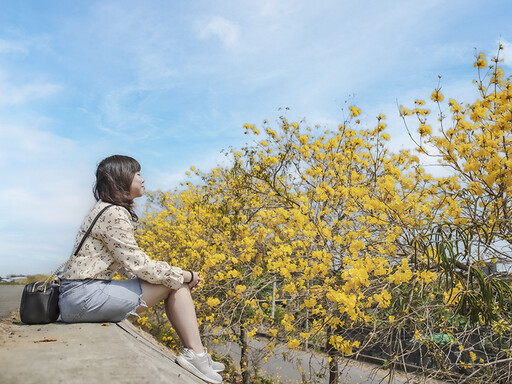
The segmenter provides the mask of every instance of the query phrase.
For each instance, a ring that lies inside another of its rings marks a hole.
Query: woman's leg
[[[165,300],[165,307],[167,316],[185,347],[192,349],[198,354],[202,353],[204,350],[200,337],[195,309],[194,305],[188,285],[184,284],[177,290],[173,290],[162,285],[151,284],[140,279],[142,290],[142,299],[148,307],[140,306],[136,309],[138,314],[157,304],[162,300]]]

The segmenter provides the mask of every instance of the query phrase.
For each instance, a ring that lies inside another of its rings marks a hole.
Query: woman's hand
[[[186,283],[192,291],[193,290],[199,287],[202,280],[199,275],[199,272],[187,271],[188,276],[188,280],[186,279],[183,280],[188,282]]]

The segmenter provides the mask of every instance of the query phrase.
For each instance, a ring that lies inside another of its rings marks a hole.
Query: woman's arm
[[[187,272],[182,271],[180,267],[170,266],[167,262],[152,260],[140,249],[136,242],[134,235],[134,229],[128,212],[125,208],[116,206],[109,209],[105,215],[104,220],[100,220],[96,225],[95,231],[103,240],[109,252],[115,261],[121,265],[124,269],[132,273],[138,277],[150,283],[157,284],[162,284],[173,289],[178,289],[186,278],[190,278]]]

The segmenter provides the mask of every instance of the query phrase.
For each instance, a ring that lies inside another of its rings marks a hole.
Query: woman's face
[[[134,199],[143,195],[145,189],[144,184],[144,179],[140,176],[140,172],[138,172],[134,175],[130,188],[130,193],[131,199]]]

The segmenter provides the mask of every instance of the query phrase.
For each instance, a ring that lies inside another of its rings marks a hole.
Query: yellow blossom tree
[[[483,323],[502,339],[510,318],[510,286],[501,279],[484,277],[481,267],[509,257],[498,249],[499,242],[510,244],[510,177],[511,87],[496,59],[489,71],[487,84],[480,78],[476,83],[481,93],[480,99],[464,108],[450,98],[453,125],[446,127],[441,89],[434,90],[430,100],[439,106],[440,132],[435,134],[428,122],[430,113],[424,100],[416,100],[414,109],[400,108],[406,122],[411,117],[418,118],[418,151],[440,157],[441,165],[454,171],[447,177],[434,177],[426,172],[417,155],[405,150],[394,153],[389,150],[385,116],[379,114],[371,128],[362,128],[359,107],[349,106],[349,118],[333,130],[281,118],[274,124],[244,125],[251,145],[230,151],[231,165],[204,173],[192,168],[196,182],[185,183],[175,191],[150,194],[148,211],[138,227],[138,241],[151,257],[202,272],[204,286],[194,293],[203,334],[213,342],[236,341],[241,347],[242,383],[251,382],[251,340],[258,332],[267,336],[266,354],[270,357],[277,343],[285,343],[290,349],[319,350],[327,352],[331,384],[337,382],[339,356],[356,356],[377,349],[391,368],[418,354],[426,372],[453,371],[455,365],[468,371],[481,357],[472,349],[464,350],[469,333],[456,334],[453,328]],[[488,355],[477,374],[496,379],[495,371],[484,371],[492,362]],[[463,348],[457,361],[448,360],[454,345]],[[485,58],[478,54],[476,65],[479,70],[486,68]],[[162,338],[173,346],[169,331],[164,329]],[[499,360],[503,356],[500,351],[492,356]]]
[[[455,310],[441,318],[443,327],[447,320],[460,315],[480,332],[479,326],[489,327],[501,337],[503,326],[510,326],[510,310],[512,306],[512,289],[504,271],[511,265],[511,204],[512,180],[511,175],[512,157],[512,83],[505,77],[500,58],[503,48],[500,44],[496,57],[492,58],[489,65],[484,54],[478,52],[474,65],[478,72],[478,78],[474,82],[479,93],[476,101],[464,105],[451,98],[446,101],[439,86],[430,97],[436,107],[439,129],[434,133],[429,123],[430,111],[424,108],[425,101],[417,101],[414,109],[400,108],[406,125],[412,115],[417,118],[419,137],[416,141],[419,152],[438,159],[440,165],[449,171],[448,176],[439,179],[439,188],[454,219],[442,222],[431,235],[421,239],[419,246],[428,259],[439,266],[445,277],[445,304]],[[468,364],[467,352],[464,369],[472,368],[471,376],[480,377],[481,382],[500,382],[510,376],[511,366],[506,354],[500,347],[491,354],[487,350],[479,363],[475,363],[475,353],[471,350]],[[458,339],[468,339],[467,333],[463,331]],[[494,336],[482,335],[480,341],[485,340]],[[470,348],[477,348],[474,342]]]

